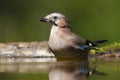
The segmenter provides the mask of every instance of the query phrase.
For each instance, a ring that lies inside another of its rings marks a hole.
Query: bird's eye
[[[57,19],[57,16],[54,16],[54,19]]]

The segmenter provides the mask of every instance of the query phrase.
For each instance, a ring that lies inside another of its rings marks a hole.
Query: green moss
[[[93,54],[101,52],[103,53],[110,52],[119,52],[120,50],[120,42],[114,42],[109,44],[108,44],[104,46],[102,46],[98,49],[100,50],[91,50],[92,55]]]

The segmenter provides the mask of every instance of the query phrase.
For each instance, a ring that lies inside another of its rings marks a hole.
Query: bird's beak
[[[52,24],[56,26],[58,25],[55,23],[55,22],[44,17],[41,17],[39,20],[42,22],[47,22]]]
[[[42,22],[47,22],[47,19],[45,17],[41,17],[39,20]]]

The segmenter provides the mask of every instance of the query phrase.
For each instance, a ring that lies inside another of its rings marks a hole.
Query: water
[[[0,80],[120,80],[120,60],[97,60],[97,61],[90,59],[88,64],[88,61],[81,61],[77,62],[67,61],[56,62],[55,59],[55,58],[36,58],[28,58],[24,59],[24,58],[19,59],[5,58],[0,58]]]

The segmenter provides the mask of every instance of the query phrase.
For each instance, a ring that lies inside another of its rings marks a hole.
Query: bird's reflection
[[[49,73],[49,79],[52,80],[84,80],[87,74],[88,76],[90,74],[90,70],[88,61],[81,61],[77,62],[71,61],[62,61],[60,62],[56,62],[56,63],[51,65]]]
[[[90,69],[89,62],[87,60],[85,61],[62,61],[51,64],[49,72],[49,80],[84,80],[88,77],[94,74],[103,75],[107,75],[105,73],[97,71],[96,68],[97,67],[91,68]]]

